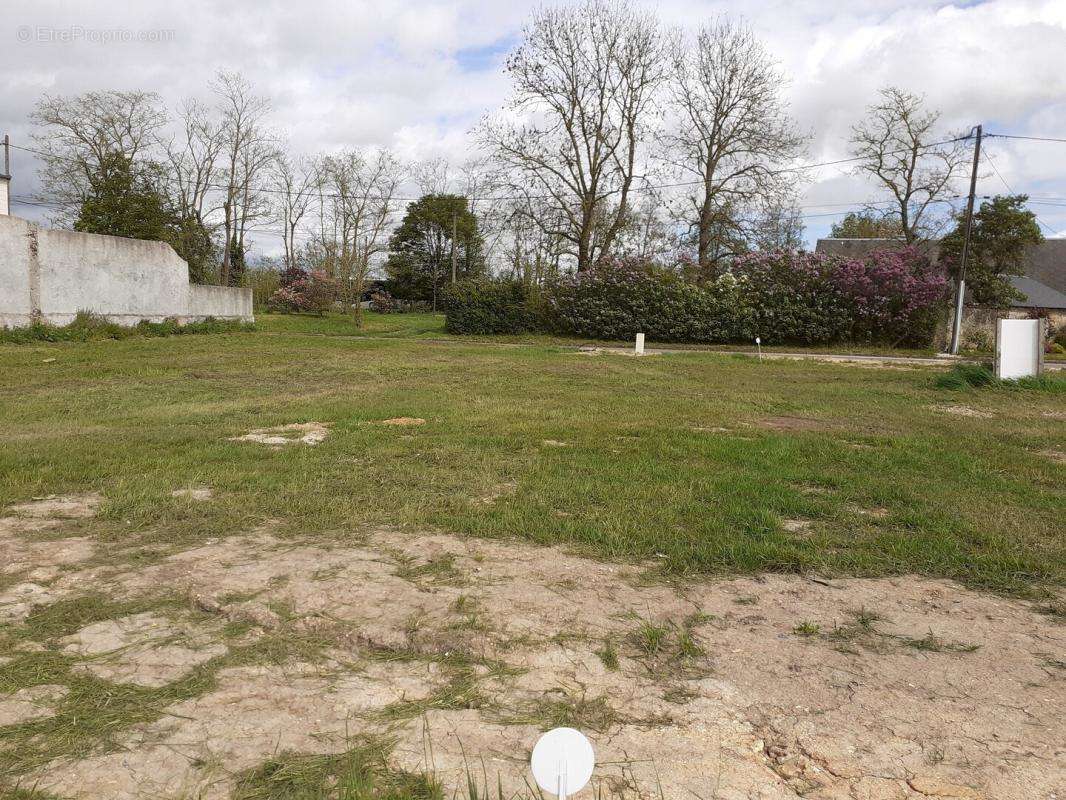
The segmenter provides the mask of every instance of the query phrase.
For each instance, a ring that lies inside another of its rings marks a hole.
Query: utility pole
[[[454,285],[457,281],[457,248],[456,244],[457,230],[457,214],[453,212],[452,219],[451,250],[451,283]]]
[[[976,125],[976,138],[969,194],[967,204],[963,247],[960,262],[955,309],[950,347],[951,355],[957,355],[960,341],[965,294],[965,285],[967,262],[970,244],[981,146],[983,130],[983,125]]]

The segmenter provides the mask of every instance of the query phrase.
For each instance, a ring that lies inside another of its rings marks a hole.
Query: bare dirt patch
[[[77,495],[52,495],[34,498],[28,502],[14,505],[6,509],[0,520],[0,537],[6,534],[29,533],[62,527],[65,521],[89,518],[95,515],[103,499],[97,492]]]
[[[591,561],[554,548],[383,529],[369,533],[363,544],[283,539],[266,532],[228,538],[170,556],[158,564],[95,574],[98,589],[118,599],[139,597],[161,585],[188,593],[198,607],[219,616],[197,623],[206,643],[221,625],[240,623],[268,636],[311,635],[328,645],[320,657],[224,668],[205,694],[161,708],[158,719],[120,733],[117,752],[92,752],[53,762],[33,776],[41,788],[65,797],[228,796],[234,774],[286,750],[320,754],[344,749],[347,730],[395,735],[394,767],[435,770],[450,798],[471,765],[510,792],[525,792],[528,752],[541,730],[564,723],[587,731],[595,744],[604,796],[667,797],[866,799],[948,797],[1018,800],[1053,796],[1066,776],[1066,725],[1059,710],[1066,701],[1066,673],[1049,654],[1066,652],[1066,627],[1020,601],[971,592],[951,583],[920,578],[818,582],[782,575],[657,586],[640,580],[640,568]],[[189,648],[198,631],[166,616],[138,615],[86,626],[66,644],[88,664],[176,643]]]
[[[33,720],[54,716],[55,712],[54,706],[69,692],[67,686],[43,684],[18,690],[10,695],[0,697],[0,727],[14,725]]]
[[[329,433],[329,425],[315,422],[296,423],[260,429],[255,429],[244,435],[230,438],[229,441],[248,441],[266,445],[277,448],[295,444],[314,446],[325,440]]]
[[[160,687],[179,679],[194,667],[226,653],[228,648],[216,641],[217,635],[149,613],[141,614],[92,624],[61,640],[65,652],[92,658],[74,668],[115,683],[127,683],[150,687]]]
[[[213,498],[213,489],[206,487],[192,487],[190,488],[176,489],[171,492],[171,497],[190,500],[200,502],[205,502]]]
[[[406,427],[426,425],[426,420],[422,418],[402,417],[381,420],[381,424],[385,425]]]
[[[930,407],[937,412],[942,413],[971,418],[989,419],[995,416],[993,413],[972,408],[968,406],[955,404],[943,404]]]
[[[571,445],[567,442],[558,440],[550,439],[545,439],[547,440],[542,440],[541,445],[545,447],[556,448],[565,448]]]

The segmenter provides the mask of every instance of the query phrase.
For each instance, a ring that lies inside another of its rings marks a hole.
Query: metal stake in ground
[[[960,261],[955,310],[950,348],[950,353],[955,356],[958,352],[960,339],[965,292],[965,282],[968,253],[970,244],[973,214],[983,129],[982,124],[975,127],[976,137],[969,195],[967,205],[963,248]]]

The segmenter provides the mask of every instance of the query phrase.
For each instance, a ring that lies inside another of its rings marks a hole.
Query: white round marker
[[[579,791],[590,781],[595,763],[595,755],[592,745],[584,735],[575,729],[563,727],[551,730],[541,736],[534,747],[531,758],[531,768],[534,778],[541,789],[557,796],[562,800]]]

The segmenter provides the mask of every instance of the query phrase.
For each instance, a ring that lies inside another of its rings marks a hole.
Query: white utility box
[[[996,338],[995,374],[998,379],[1009,380],[1039,375],[1043,370],[1044,343],[1046,336],[1046,319],[999,319],[997,323]]]

